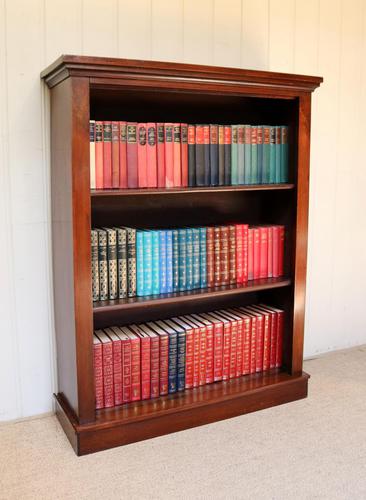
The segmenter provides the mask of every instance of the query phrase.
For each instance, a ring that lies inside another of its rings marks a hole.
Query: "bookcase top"
[[[122,78],[126,77],[143,78],[153,78],[173,80],[183,80],[215,84],[231,84],[245,86],[259,86],[263,88],[288,90],[295,93],[313,92],[323,81],[322,77],[243,69],[201,65],[115,58],[69,55],[62,55],[41,73],[41,77],[47,84],[51,88],[70,76],[97,78]]]

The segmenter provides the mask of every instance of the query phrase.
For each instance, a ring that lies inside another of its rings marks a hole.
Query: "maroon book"
[[[237,279],[236,266],[236,229],[235,225],[228,225],[228,235],[229,257],[229,284],[236,284]]]
[[[130,329],[132,330],[134,334],[138,336],[140,340],[140,349],[141,381],[141,400],[150,399],[151,395],[151,340],[149,335],[138,325],[130,325]]]
[[[95,393],[95,408],[99,409],[104,407],[104,402],[103,379],[103,365],[102,344],[98,337],[95,334],[93,337],[93,349],[94,371]]]
[[[141,398],[141,357],[140,338],[130,330],[128,329],[127,335],[129,336],[131,343],[131,401],[139,401]]]
[[[106,408],[114,406],[114,392],[113,369],[113,351],[112,342],[105,332],[103,330],[99,330],[95,332],[102,345],[103,367],[103,381],[104,403],[104,407]]]
[[[218,310],[214,312],[209,315],[219,320],[223,325],[222,361],[222,380],[228,380],[230,376],[231,347],[231,322],[220,314]]]
[[[220,226],[220,261],[221,281],[221,285],[229,285],[229,226]]]
[[[182,187],[188,187],[188,125],[185,123],[181,123],[181,183]]]
[[[197,318],[206,328],[206,376],[205,383],[210,383],[214,382],[214,349],[213,328],[213,324],[204,315],[200,314],[192,314],[192,318]]]
[[[113,358],[113,368],[114,390],[114,406],[121,405],[123,401],[122,396],[122,344],[120,338],[116,334],[112,328],[105,329],[105,331],[108,336],[112,342]]]
[[[236,224],[235,227],[236,237],[235,242],[236,240],[235,256],[236,254],[236,283],[241,285],[244,281],[243,266],[243,224]]]
[[[206,238],[206,246],[207,280],[207,286],[210,287],[214,286],[215,280],[215,274],[214,251],[214,227],[207,227]]]
[[[159,380],[160,395],[164,395],[168,394],[168,367],[169,345],[169,338],[168,333],[161,328],[153,322],[150,322],[146,325],[159,335],[159,342],[160,350],[159,354],[160,362],[160,369],[159,373],[160,381]]]
[[[114,328],[115,333],[118,335],[121,340],[122,348],[122,395],[123,403],[127,403],[131,401],[131,380],[132,382],[131,373],[131,342],[129,337],[126,332],[128,329],[124,327],[119,328]]]
[[[201,329],[199,325],[195,322],[188,316],[182,316],[181,319],[190,326],[193,330],[193,387],[198,387],[200,384],[200,371],[201,367],[200,363],[201,359],[200,357],[201,337]]]
[[[206,361],[207,339],[207,330],[206,325],[192,315],[184,316],[188,319],[193,323],[199,327],[199,385],[201,386],[206,384]]]

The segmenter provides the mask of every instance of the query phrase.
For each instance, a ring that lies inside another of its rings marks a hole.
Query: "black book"
[[[206,186],[210,186],[210,126],[208,125],[204,125],[203,129],[204,139],[204,185]]]
[[[210,185],[215,186],[219,184],[219,155],[218,132],[218,125],[210,125]]]
[[[228,125],[224,127],[224,184],[227,185],[231,185],[231,127],[232,126]]]
[[[195,157],[196,171],[196,186],[205,186],[205,170],[204,137],[204,129],[203,125],[196,125],[196,149],[195,153],[196,159]]]
[[[188,125],[188,185],[191,187],[196,185],[196,167],[195,158],[196,138],[195,125]]]
[[[224,126],[219,124],[218,129],[218,184],[220,185],[224,185],[225,183],[225,152],[224,147],[225,149],[224,138]]]

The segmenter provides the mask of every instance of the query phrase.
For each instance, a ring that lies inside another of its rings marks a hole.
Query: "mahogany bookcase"
[[[322,78],[269,72],[173,63],[64,55],[41,73],[51,93],[51,171],[53,271],[58,377],[58,392],[55,396],[58,418],[76,453],[81,455],[201,425],[306,397],[309,376],[302,371],[307,242],[311,97],[311,92],[322,83]],[[156,399],[96,411],[93,369],[93,329],[251,303],[259,301],[280,307],[286,311],[282,369],[212,384]],[[288,184],[169,189],[90,190],[89,153],[89,119],[106,120],[205,123],[265,123],[289,125],[289,142],[290,179]],[[198,224],[223,224],[231,221],[259,224],[284,224],[286,228],[285,253],[285,278],[255,280],[244,286],[230,286],[164,295],[92,303],[90,230],[92,226],[130,225],[154,228]]]

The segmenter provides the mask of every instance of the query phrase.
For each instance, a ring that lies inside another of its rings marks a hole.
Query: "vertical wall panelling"
[[[197,0],[184,0],[184,15],[183,19],[184,25],[184,62],[198,64],[213,64],[213,26],[214,4],[212,0],[200,0],[198,3]]]
[[[119,17],[118,12],[119,11],[118,0],[83,0],[82,19],[83,47],[84,55],[104,56],[117,57],[119,45],[118,40],[118,21]]]
[[[151,0],[136,0],[132,1],[119,0],[118,5],[118,31],[119,35],[118,46],[118,56],[124,58],[151,59]]]
[[[213,43],[214,51],[214,65],[231,67],[241,67],[241,0],[214,0],[214,39]]]
[[[269,25],[269,71],[275,71],[292,72],[294,64],[295,17],[295,10],[296,4],[294,0],[269,0],[269,14],[270,18]]]
[[[176,0],[168,2],[164,0],[153,0],[152,5],[152,59],[157,60],[175,61],[177,62],[182,61],[183,57],[183,0]]]
[[[269,21],[268,0],[242,0],[242,14],[241,67],[246,68],[264,70],[268,70],[268,45]]]

